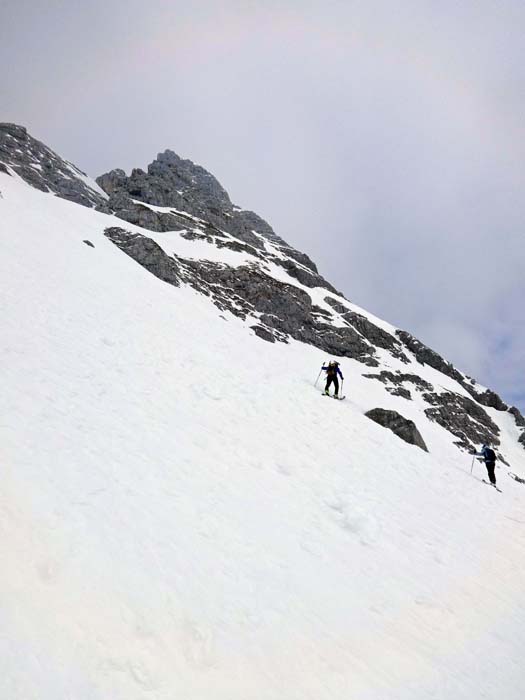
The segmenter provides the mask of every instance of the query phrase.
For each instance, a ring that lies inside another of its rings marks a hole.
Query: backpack
[[[487,447],[484,451],[484,456],[486,461],[491,462],[496,461],[496,455],[494,451],[491,448]]]
[[[331,362],[328,367],[327,370],[327,376],[330,377],[337,377],[338,371],[339,363],[335,362]]]

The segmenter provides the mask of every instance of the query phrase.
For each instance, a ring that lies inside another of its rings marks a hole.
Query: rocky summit
[[[159,153],[146,169],[134,168],[129,176],[121,169],[111,170],[92,181],[78,168],[29,135],[23,126],[0,123],[0,171],[21,177],[30,186],[122,220],[122,225],[108,223],[104,233],[111,242],[158,278],[174,286],[188,285],[207,297],[218,309],[245,320],[261,341],[287,343],[292,340],[301,341],[339,358],[349,358],[377,371],[363,371],[362,378],[382,383],[389,394],[404,402],[421,401],[422,413],[420,421],[428,420],[441,426],[460,449],[471,451],[484,441],[499,449],[500,429],[486,409],[493,409],[500,414],[509,414],[516,426],[516,441],[525,448],[525,421],[517,407],[510,407],[493,391],[479,385],[406,331],[394,328],[357,308],[320,275],[314,262],[277,235],[268,223],[255,213],[236,206],[218,180],[203,168],[169,150]],[[202,256],[178,253],[156,240],[155,233],[207,246],[218,254]],[[439,381],[430,382],[418,374],[418,366],[432,368],[440,376],[453,380],[456,390],[444,390]],[[221,253],[237,253],[236,264],[229,264]],[[499,450],[498,457],[506,463],[505,453]]]

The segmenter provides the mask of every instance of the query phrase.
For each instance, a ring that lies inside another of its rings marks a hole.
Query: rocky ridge
[[[124,220],[154,231],[169,231],[187,227],[188,223],[194,224],[195,236],[226,232],[255,249],[264,252],[264,239],[286,254],[288,261],[274,255],[275,262],[296,273],[307,286],[322,286],[335,292],[334,288],[319,275],[316,267],[309,257],[290,246],[274,232],[267,222],[253,212],[233,205],[227,192],[214,177],[203,168],[186,159],[181,158],[171,150],[161,152],[145,171],[136,167],[128,178],[123,170],[116,169],[97,177],[97,183],[110,197],[99,210],[113,213]],[[164,212],[155,211],[143,204],[169,210]]]
[[[146,170],[134,169],[128,177],[123,170],[116,169],[97,178],[98,186],[76,167],[30,136],[24,127],[0,123],[0,172],[19,175],[31,186],[107,214],[112,214],[133,227],[108,225],[104,233],[115,245],[164,282],[177,286],[185,283],[208,297],[220,309],[245,320],[261,339],[270,342],[286,342],[293,339],[313,345],[334,356],[351,358],[369,367],[380,368],[379,372],[362,376],[384,383],[387,392],[404,400],[411,400],[414,388],[426,406],[424,416],[449,432],[458,448],[470,451],[488,441],[496,450],[500,443],[498,427],[485,409],[511,413],[520,434],[518,441],[525,448],[525,420],[517,408],[507,406],[495,392],[484,389],[406,331],[379,325],[360,312],[321,275],[309,257],[290,246],[257,214],[237,207],[215,177],[202,168],[168,150],[158,155]],[[168,253],[155,239],[155,233],[166,233],[219,250],[225,249],[243,256],[243,264],[231,265],[209,259]],[[457,391],[446,390],[423,379],[415,372],[414,363],[428,366],[457,383]],[[407,366],[407,371],[393,368],[398,364]],[[375,416],[386,416],[378,406]]]
[[[89,207],[102,206],[106,199],[105,193],[93,184],[89,185],[87,175],[73,164],[63,159],[42,143],[29,135],[25,127],[8,123],[0,123],[0,171],[9,174],[9,168],[30,185],[44,192],[50,192],[64,199]]]

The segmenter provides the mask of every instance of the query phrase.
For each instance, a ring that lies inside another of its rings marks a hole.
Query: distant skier
[[[484,461],[486,466],[490,482],[494,486],[496,486],[495,468],[496,456],[495,452],[487,445],[483,444],[480,452],[473,453],[479,458],[479,461]]]
[[[329,388],[333,382],[334,385],[334,395],[337,399],[339,390],[338,374],[343,381],[344,378],[339,367],[339,363],[335,361],[330,361],[327,367],[323,364],[321,370],[326,372],[326,378],[325,395],[329,395]]]

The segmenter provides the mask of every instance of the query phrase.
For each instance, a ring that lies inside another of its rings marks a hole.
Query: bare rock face
[[[468,391],[477,402],[500,411],[505,411],[509,409],[506,403],[494,392],[488,389],[482,392],[476,391],[476,385],[475,381],[470,379],[457,370],[452,364],[446,361],[436,352],[432,350],[411,335],[405,331],[397,330],[396,334],[407,348],[414,354],[418,362],[424,365],[426,364],[456,381]]]
[[[414,422],[404,417],[395,411],[381,408],[376,408],[367,412],[365,415],[375,422],[390,430],[404,441],[410,444],[415,445],[427,452],[429,452],[422,437]]]
[[[406,331],[398,330],[396,334],[408,350],[412,352],[419,363],[425,365],[425,364],[461,383],[464,379],[463,375],[454,368],[452,364],[446,361],[436,352],[429,348]]]
[[[287,270],[289,274],[308,287],[323,287],[335,293],[338,291],[319,275],[315,265],[308,256],[294,249],[275,233],[268,223],[253,212],[242,209],[232,204],[228,194],[213,175],[191,161],[181,158],[172,151],[168,150],[159,154],[146,170],[134,169],[128,178],[122,169],[113,170],[97,178],[97,183],[109,196],[109,200],[101,205],[101,210],[113,213],[124,220],[154,231],[178,230],[188,226],[203,230],[208,229],[228,233],[251,246],[265,253],[266,257]],[[141,203],[172,210],[171,212],[145,211]],[[271,244],[272,248],[268,249],[265,242]],[[162,220],[167,215],[173,218]]]
[[[501,411],[507,411],[508,407],[498,394],[488,389],[483,392],[477,392],[472,388],[468,389],[468,385],[464,384],[465,387],[478,402],[485,406]]]
[[[60,197],[87,207],[102,206],[106,199],[98,192],[91,188],[84,180],[87,176],[72,164],[64,160],[46,146],[29,135],[24,127],[7,123],[0,123],[0,167],[3,172],[8,172],[7,165],[30,185],[44,192],[51,192]]]
[[[411,401],[412,398],[410,390],[406,388],[405,384],[413,385],[418,392],[433,391],[434,387],[428,382],[424,380],[416,374],[411,373],[393,372],[384,370],[377,374],[362,374],[364,378],[375,379],[386,385],[386,390],[393,395],[402,397]]]
[[[221,311],[227,310],[244,319],[249,315],[259,317],[259,323],[252,327],[259,337],[270,342],[280,341],[285,343],[289,337],[319,347],[330,354],[353,358],[369,366],[378,366],[374,347],[368,343],[351,327],[334,327],[319,319],[309,294],[296,286],[279,281],[267,274],[255,265],[246,265],[235,268],[224,264],[207,261],[186,259],[179,256],[168,256],[154,241],[140,234],[135,234],[117,226],[105,229],[105,234],[110,240],[144,267],[164,281],[177,286],[182,281],[209,297]]]
[[[180,282],[180,272],[179,267],[175,261],[164,253],[160,246],[151,239],[139,234],[134,234],[118,227],[111,227],[106,229],[104,233],[112,242],[146,269],[160,279],[175,286],[179,286]]]
[[[358,332],[372,344],[380,348],[388,350],[393,356],[402,361],[408,363],[409,361],[403,351],[402,343],[393,335],[375,325],[368,319],[362,315],[352,311],[332,297],[327,296],[324,300],[327,303],[350,325],[355,328]]]
[[[525,427],[525,419],[517,407],[513,406],[508,409],[508,410],[514,417],[517,426],[520,427]]]
[[[483,408],[475,401],[457,393],[445,392],[440,394],[436,393],[424,393],[423,398],[434,407],[424,410],[429,419],[436,422],[457,438],[455,442],[457,446],[470,452],[485,443],[495,447],[500,444],[498,427]]]

